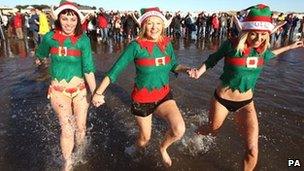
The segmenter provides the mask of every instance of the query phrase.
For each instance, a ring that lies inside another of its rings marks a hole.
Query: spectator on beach
[[[207,19],[204,13],[205,12],[201,12],[200,14],[199,12],[197,19],[195,23],[197,28],[197,39],[205,38],[206,26],[206,21]]]
[[[298,24],[299,18],[295,15],[294,15],[292,20],[292,24],[290,29],[290,33],[289,36],[290,36],[289,40],[292,41],[294,40],[295,31]]]
[[[6,15],[1,12],[1,15],[2,25],[5,31],[6,29],[7,31],[8,24],[8,20],[9,20],[7,15]]]
[[[42,10],[41,8],[36,8],[36,12],[39,17],[39,29],[38,33],[40,37],[41,40],[45,34],[50,31],[50,27],[47,16]]]
[[[287,39],[289,35],[290,37],[291,32],[290,34],[291,27],[293,23],[293,14],[291,13],[287,15],[285,19],[286,24],[283,24],[285,25],[281,28],[283,28],[282,37],[281,42],[282,40],[282,44],[284,44],[284,43]]]
[[[109,24],[109,16],[101,6],[99,9],[99,13],[97,17],[97,19],[99,31],[100,40],[103,42],[107,42],[108,38]]]
[[[212,34],[211,34],[213,38],[218,37],[219,33],[220,24],[219,19],[216,13],[214,13],[213,15],[212,13],[211,22],[212,30]]]
[[[184,19],[185,31],[185,38],[192,39],[192,32],[195,31],[196,31],[195,24],[193,22],[191,17],[192,17],[191,13],[189,11],[188,14],[184,17],[183,21]]]
[[[5,40],[4,31],[4,27],[2,26],[4,26],[3,22],[2,11],[0,14],[0,40]]]
[[[167,20],[169,20],[173,17],[172,16],[169,11],[166,11],[166,12],[165,16]],[[167,36],[171,36],[171,28],[172,30],[171,25],[167,28],[166,29],[166,34]]]
[[[13,27],[16,33],[18,39],[22,39],[24,38],[23,31],[23,18],[20,11],[19,11],[14,15],[13,22],[13,26],[15,27]]]
[[[124,28],[125,38],[129,40],[133,39],[134,37],[135,39],[137,27],[136,19],[137,20],[134,15],[130,12],[128,12],[125,17],[124,24],[123,22],[124,27],[122,28]]]
[[[300,26],[298,31],[299,31],[300,34],[301,32],[301,37],[304,41],[304,15],[301,21]]]
[[[181,27],[182,18],[181,17],[179,12],[177,12],[173,18],[171,23],[170,26],[172,29],[172,35],[173,37],[177,37],[178,38],[182,36]]]
[[[36,12],[36,9],[34,8],[32,9],[31,10],[31,14],[29,20],[29,30],[33,38],[35,46],[37,46],[39,43],[39,33],[38,35],[39,27],[39,17]]]

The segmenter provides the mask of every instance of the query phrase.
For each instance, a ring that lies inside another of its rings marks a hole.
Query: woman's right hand
[[[187,71],[187,72],[190,78],[193,78],[198,79],[196,78],[197,74],[197,69],[196,68],[192,68],[188,70]]]
[[[93,95],[92,102],[95,107],[99,107],[101,105],[105,103],[104,96],[102,94],[98,94],[96,93]]]
[[[199,79],[202,74],[206,71],[206,66],[205,65],[201,65],[203,66],[199,69],[193,68],[195,69],[191,69],[187,71],[189,76],[189,77],[197,79]]]

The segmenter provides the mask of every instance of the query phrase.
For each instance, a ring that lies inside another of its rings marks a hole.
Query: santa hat
[[[84,17],[82,13],[79,11],[78,6],[79,5],[77,5],[70,0],[61,0],[59,7],[53,12],[55,16],[56,17],[58,18],[59,13],[64,10],[66,9],[70,9],[76,12],[80,18],[81,21],[83,21]]]
[[[272,12],[271,12],[269,7],[263,4],[260,4],[253,6],[246,9],[246,10],[250,10],[244,20],[240,23],[241,25],[241,29],[244,31],[248,30],[259,31],[267,31],[271,33],[275,27],[272,23],[272,17],[271,19]]]
[[[143,8],[139,11],[141,11],[141,15],[138,20],[139,25],[142,26],[145,21],[148,17],[154,16],[158,17],[162,19],[165,25],[165,29],[166,28],[170,25],[170,21],[172,20],[167,20],[164,15],[163,15],[158,7],[154,7],[152,8]]]

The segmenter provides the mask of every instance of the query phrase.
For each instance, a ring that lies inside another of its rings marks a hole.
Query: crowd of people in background
[[[304,18],[299,18],[293,13],[274,16],[268,6],[261,4],[245,9],[250,10],[248,14],[241,11],[233,15],[223,12],[211,14],[204,12],[195,15],[189,11],[185,16],[180,12],[161,12],[158,7],[141,9],[141,17],[138,11],[131,12],[107,11],[101,8],[94,12],[83,15],[74,3],[62,1],[56,10],[44,11],[39,8],[30,10],[30,14],[19,11],[5,15],[1,12],[0,39],[10,38],[20,42],[27,40],[33,40],[37,66],[48,63],[51,80],[47,95],[50,100],[51,105],[57,116],[61,127],[60,144],[63,160],[63,170],[71,170],[74,163],[73,155],[82,152],[86,145],[86,124],[90,103],[97,107],[105,103],[105,90],[110,84],[115,82],[122,71],[127,68],[129,63],[134,62],[136,69],[132,94],[131,112],[134,116],[139,129],[138,136],[135,144],[125,150],[133,152],[145,149],[151,137],[153,113],[168,123],[168,128],[163,140],[160,144],[159,149],[164,165],[168,167],[172,166],[172,161],[167,150],[173,143],[181,139],[185,133],[186,125],[171,92],[169,84],[170,71],[177,74],[177,72],[184,73],[195,79],[199,79],[207,70],[213,67],[221,60],[225,60],[223,72],[220,78],[221,82],[215,89],[210,108],[208,126],[200,125],[196,133],[204,135],[216,135],[230,112],[235,112],[235,117],[240,129],[240,134],[244,137],[245,153],[243,160],[243,170],[254,170],[258,160],[258,141],[259,137],[258,118],[253,99],[254,88],[264,65],[271,59],[280,54],[290,50],[303,47],[303,41],[298,40],[304,38]],[[209,56],[199,68],[192,68],[178,63],[174,51],[172,39],[183,39],[192,41],[217,40],[225,40],[217,50]],[[115,63],[107,73],[100,85],[96,84],[95,75],[96,70],[90,40],[105,44],[112,42],[132,41],[123,51]],[[273,43],[280,42],[282,47],[270,49],[270,35]]]
[[[210,14],[205,12],[202,12],[196,15],[189,12],[185,15],[180,12],[171,13],[167,11],[163,13],[167,19],[172,21],[170,25],[166,30],[167,35],[174,38],[182,38],[194,40],[203,40],[207,38],[217,38],[236,37],[239,31],[233,21],[232,15],[223,12]],[[83,30],[87,33],[92,40],[107,43],[111,37],[116,41],[131,40],[137,36],[139,31],[139,26],[137,20],[139,17],[139,12],[137,11],[132,12],[106,11],[102,8],[100,8],[93,13],[89,13],[85,15],[85,19],[82,25]],[[45,33],[55,28],[54,20],[49,11],[45,12],[41,9],[37,8],[38,9],[33,8],[30,12],[21,13],[20,11],[13,13],[4,14],[1,12],[0,22],[1,22],[0,38],[5,39],[5,35],[10,38],[11,37],[22,39],[31,38],[37,46]],[[286,14],[282,13],[277,16],[274,16],[272,22],[276,25],[283,22],[287,23],[273,35],[272,33],[272,43],[281,40],[282,43],[287,41],[291,42],[304,37],[304,17],[300,18],[296,15],[292,13]],[[239,21],[243,20],[245,14],[238,12],[237,17]]]

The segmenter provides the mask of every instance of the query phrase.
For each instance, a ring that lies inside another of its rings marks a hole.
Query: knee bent
[[[210,125],[209,129],[209,133],[211,133],[213,135],[217,135],[217,134],[219,131],[221,126],[217,125]]]
[[[185,132],[185,125],[183,124],[181,124],[175,127],[173,127],[172,131],[172,135],[176,138],[180,139],[184,134]]]
[[[253,147],[248,149],[247,148],[246,155],[253,158],[257,158],[258,154],[258,148],[257,147]]]
[[[139,138],[140,141],[144,144],[148,143],[150,140],[151,136],[149,135],[140,135]]]
[[[150,140],[150,136],[140,136],[138,140],[138,142],[137,142],[139,147],[145,147],[148,143]]]

